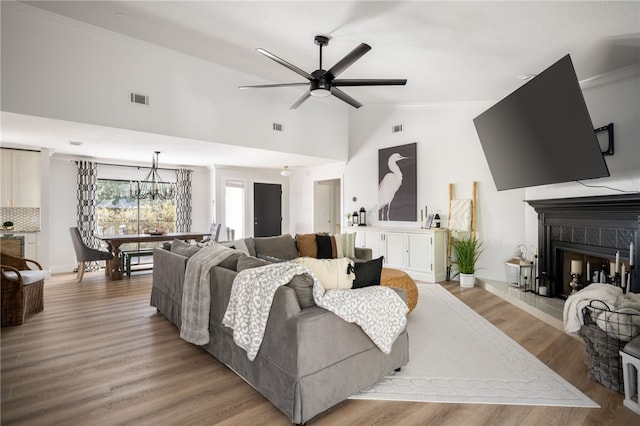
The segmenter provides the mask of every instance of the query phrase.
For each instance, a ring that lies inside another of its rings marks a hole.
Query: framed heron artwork
[[[378,220],[383,221],[417,221],[417,142],[394,147],[379,149],[378,179],[379,183],[378,194]]]

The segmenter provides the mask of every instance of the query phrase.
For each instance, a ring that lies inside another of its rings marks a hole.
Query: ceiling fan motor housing
[[[328,70],[324,70],[322,64],[322,48],[328,45],[330,37],[326,35],[316,35],[314,39],[315,44],[319,46],[319,66],[317,70],[309,73],[284,60],[262,48],[255,49],[260,53],[301,76],[309,80],[309,89],[292,105],[291,109],[297,108],[311,96],[316,97],[326,97],[332,95],[356,108],[360,108],[362,104],[340,89],[340,87],[355,86],[406,85],[406,79],[337,79],[339,75],[372,48],[368,44],[362,43],[336,63]],[[255,88],[276,87],[297,86],[306,85],[306,83],[283,83],[251,86],[240,86],[240,88]]]
[[[321,35],[316,35],[314,39],[315,44],[321,46],[327,46],[329,42],[330,39],[329,36]]]

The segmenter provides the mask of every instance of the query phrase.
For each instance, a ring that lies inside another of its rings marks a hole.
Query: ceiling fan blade
[[[342,100],[347,103],[356,108],[361,108],[362,104],[347,94],[343,91],[335,87],[331,87],[331,94]]]
[[[407,81],[406,79],[340,79],[338,80],[333,80],[331,83],[332,86],[374,86],[397,85],[406,85]]]
[[[308,99],[311,95],[310,94],[310,90],[308,90],[289,108],[291,109],[295,109]]]
[[[344,57],[330,69],[325,73],[333,78],[337,77],[341,73],[371,49],[371,47],[365,43],[361,43],[361,44]]]
[[[309,82],[306,82],[302,83],[286,83],[274,84],[256,85],[240,86],[237,88],[241,89],[260,88],[286,87],[303,86],[309,86]]]
[[[313,76],[305,71],[297,67],[282,59],[268,51],[262,48],[258,48],[255,50],[264,55],[278,63],[293,71],[302,76],[312,81]]]

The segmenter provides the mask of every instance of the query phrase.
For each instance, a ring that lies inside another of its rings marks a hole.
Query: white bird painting
[[[407,158],[398,153],[394,153],[388,157],[388,167],[390,172],[386,174],[379,184],[378,193],[378,203],[379,219],[389,221],[390,220],[390,215],[391,205],[399,188],[401,187],[403,179],[403,174],[397,162]]]

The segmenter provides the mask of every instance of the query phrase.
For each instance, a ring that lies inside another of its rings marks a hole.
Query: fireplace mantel
[[[538,213],[538,238],[540,275],[553,283],[560,274],[556,253],[557,247],[567,248],[583,253],[595,252],[608,257],[614,257],[619,250],[621,259],[628,261],[630,244],[634,242],[634,268],[631,279],[631,291],[640,293],[640,271],[638,267],[638,251],[640,240],[640,193],[617,195],[555,199],[525,200]]]

